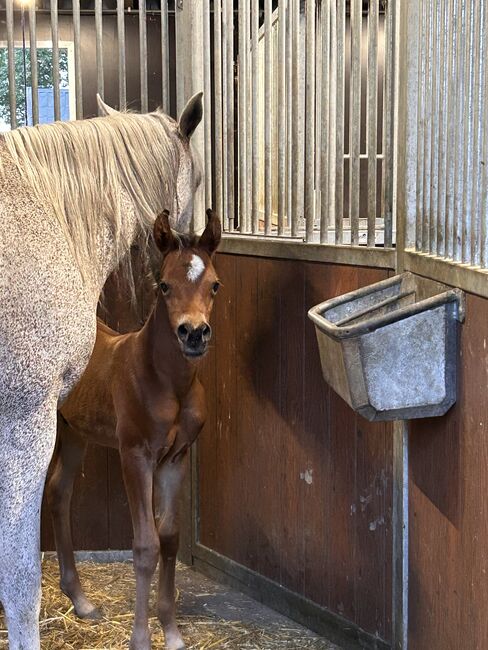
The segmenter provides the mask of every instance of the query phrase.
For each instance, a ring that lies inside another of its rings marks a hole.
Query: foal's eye
[[[218,282],[214,282],[212,286],[212,293],[215,295],[219,289],[220,287],[220,283]]]
[[[163,294],[163,295],[167,295],[169,291],[170,288],[168,284],[164,282],[161,282],[160,284],[160,288]]]

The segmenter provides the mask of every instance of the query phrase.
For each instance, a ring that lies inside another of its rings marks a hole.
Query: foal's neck
[[[149,317],[141,331],[141,335],[145,349],[145,358],[150,360],[152,368],[160,380],[167,388],[171,388],[179,395],[183,395],[188,392],[196,376],[198,361],[190,360],[185,357],[182,352],[168,317],[167,307],[163,298],[159,294]]]

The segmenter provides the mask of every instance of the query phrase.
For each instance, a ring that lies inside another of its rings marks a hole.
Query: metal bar
[[[96,39],[96,54],[97,76],[97,92],[103,99],[104,95],[104,81],[103,58],[103,33],[102,0],[95,0],[95,17]]]
[[[272,214],[272,186],[271,163],[272,154],[271,129],[272,96],[271,75],[273,62],[272,61],[272,0],[264,0],[264,46],[265,50],[264,57],[264,133],[265,158],[264,163],[265,208],[265,233],[270,235],[272,224],[271,220]]]
[[[299,150],[300,146],[299,137],[299,96],[300,92],[299,83],[300,50],[299,25],[299,0],[291,0],[292,4],[291,29],[292,29],[292,147],[291,151],[292,163],[292,199],[291,232],[292,236],[298,236],[299,203]]]
[[[259,62],[258,58],[259,30],[259,0],[252,0],[251,28],[252,32],[252,120],[251,128],[252,134],[252,233],[259,233],[259,144],[258,121],[258,103],[259,81]]]
[[[227,9],[226,14],[226,20],[224,24],[226,49],[226,95],[225,118],[225,127],[227,144],[224,150],[227,155],[227,162],[226,166],[227,178],[227,206],[226,204],[229,231],[232,231],[235,226],[234,172],[234,68],[234,23],[233,0],[225,0]]]
[[[10,125],[12,129],[17,128],[16,105],[15,69],[14,27],[13,0],[6,0],[6,16],[7,38],[8,66],[9,96],[10,118]]]
[[[439,66],[440,62],[439,51],[440,34],[439,17],[439,0],[431,0],[430,4],[431,10],[431,71],[432,75],[431,98],[431,104],[430,141],[430,181],[431,185],[430,192],[429,224],[429,253],[434,254],[437,248],[437,230],[436,223],[437,215],[438,183],[438,127],[440,119],[439,110]]]
[[[247,110],[246,95],[246,84],[247,70],[246,65],[247,55],[245,23],[245,11],[246,1],[239,0],[238,11],[238,165],[239,175],[238,179],[239,199],[239,229],[241,233],[247,232],[247,191],[246,168],[247,145],[246,128],[246,114]]]
[[[60,105],[60,85],[59,62],[59,49],[58,26],[58,0],[50,0],[51,22],[52,46],[52,74],[53,84],[54,106],[54,120],[60,120],[61,116]]]
[[[291,227],[291,216],[293,212],[293,193],[292,189],[293,185],[293,151],[292,147],[293,117],[293,63],[293,31],[292,27],[293,5],[294,0],[287,0],[287,8],[286,27],[287,31],[286,38],[286,85],[287,107],[287,142],[286,153],[287,157],[286,168],[287,179],[286,183],[287,187],[286,208],[286,220],[287,228]]]
[[[462,230],[462,249],[461,258],[464,263],[469,263],[471,259],[471,241],[472,197],[473,153],[473,107],[474,73],[473,48],[474,42],[474,26],[473,5],[471,0],[466,0],[467,16],[467,25],[464,70],[466,85],[464,111],[464,162],[463,185]]]
[[[485,124],[483,131],[482,154],[482,159],[485,164],[481,166],[481,188],[482,200],[480,220],[480,263],[482,268],[487,268],[488,264],[488,163],[488,129]],[[483,59],[483,90],[485,98],[488,96],[488,67]],[[488,31],[488,11],[484,10],[483,26],[485,38]]]
[[[393,150],[394,128],[393,112],[395,104],[393,100],[394,96],[395,70],[394,66],[395,48],[395,31],[398,23],[397,14],[397,3],[389,1],[386,5],[385,26],[385,58],[384,81],[384,106],[383,129],[383,154],[384,158],[383,171],[382,212],[384,219],[384,244],[387,248],[392,246],[393,221],[393,164],[394,154]]]
[[[322,50],[322,66],[320,71],[321,77],[321,110],[320,114],[321,146],[320,184],[321,192],[320,231],[320,243],[326,243],[328,234],[327,232],[329,215],[329,160],[330,150],[329,143],[330,77],[329,75],[331,54],[330,49],[330,11],[329,0],[323,0],[321,8],[321,21],[322,27],[321,32],[322,40],[321,44]]]
[[[436,251],[437,255],[445,255],[446,190],[447,186],[447,167],[446,163],[447,151],[448,107],[448,66],[449,62],[448,39],[449,30],[448,15],[449,2],[447,0],[440,3],[439,10],[439,21],[440,29],[439,38],[439,91],[438,114],[438,124],[437,185],[437,196],[436,228],[437,232],[436,241],[437,246]]]
[[[39,111],[38,88],[38,69],[37,46],[36,14],[35,3],[29,3],[28,11],[29,13],[29,26],[30,48],[31,83],[32,93],[32,120],[34,125],[39,122]],[[76,73],[76,57],[75,59],[75,75]]]
[[[146,0],[139,0],[139,36],[140,68],[140,85],[141,107],[141,112],[146,113],[148,110],[148,91],[147,68],[147,39],[146,4]]]
[[[314,233],[315,199],[315,83],[315,0],[307,0],[306,7],[306,86],[305,90],[306,96],[305,119],[305,177],[304,181],[305,193],[305,202],[304,206],[306,227],[306,240],[311,241]]]
[[[222,0],[214,0],[214,93],[215,121],[214,125],[215,131],[215,209],[224,224],[223,203],[223,160],[222,156],[223,152],[222,147],[223,132],[222,125],[222,22]]]
[[[417,126],[417,157],[416,180],[417,187],[416,196],[415,249],[421,252],[423,243],[423,228],[424,214],[423,207],[424,203],[423,198],[424,187],[423,183],[424,177],[423,173],[424,167],[424,150],[423,146],[424,138],[424,121],[423,119],[426,99],[425,95],[426,63],[425,51],[426,31],[425,15],[423,11],[419,11],[419,43],[418,53],[417,98],[418,123]]]
[[[337,119],[335,132],[336,134],[336,167],[335,172],[336,176],[335,199],[335,243],[340,245],[343,241],[343,228],[344,208],[343,204],[344,182],[344,123],[345,101],[345,8],[346,10],[345,0],[337,0],[337,33],[336,37],[337,51],[336,105]]]
[[[473,138],[472,187],[472,199],[471,244],[471,264],[480,265],[481,255],[481,181],[482,173],[480,169],[481,165],[482,133],[484,125],[485,97],[483,93],[483,79],[485,63],[485,38],[486,38],[484,21],[486,8],[484,2],[476,2],[473,49],[474,53],[474,74],[473,123],[474,132]]]
[[[232,230],[229,223],[228,204],[228,174],[227,170],[228,162],[228,146],[227,137],[228,133],[227,124],[228,117],[227,110],[228,105],[227,94],[228,90],[227,79],[227,42],[228,38],[227,27],[227,22],[228,0],[222,0],[222,30],[221,34],[222,44],[222,136],[223,168],[222,172],[223,182],[223,228],[227,230]]]
[[[163,111],[168,115],[170,111],[169,70],[169,40],[168,17],[168,0],[161,0],[161,13],[160,17],[161,23],[161,46],[162,68],[162,105]],[[208,39],[208,47],[210,53],[210,39]],[[208,89],[206,94],[209,93]]]
[[[351,18],[351,66],[350,89],[349,148],[350,157],[349,170],[349,205],[351,224],[351,243],[356,246],[359,242],[359,203],[360,181],[360,162],[359,158],[360,152],[361,110],[361,46],[362,0],[351,0]]]
[[[330,5],[330,69],[329,104],[329,156],[328,173],[329,177],[328,198],[328,221],[330,226],[335,225],[335,203],[336,181],[336,145],[334,135],[336,133],[337,117],[337,10],[337,4],[336,0],[331,0]],[[322,236],[325,240],[327,237],[327,233],[323,231]]]
[[[287,118],[288,114],[286,98],[286,31],[287,9],[285,0],[279,0],[278,11],[278,53],[276,62],[278,79],[278,176],[278,235],[284,235],[285,229],[286,185],[286,164]]]
[[[377,95],[378,71],[377,67],[378,47],[378,9],[377,0],[371,0],[368,15],[368,57],[367,80],[367,144],[368,166],[368,225],[367,246],[375,246],[377,186]]]
[[[126,85],[126,61],[125,38],[125,27],[124,4],[124,0],[117,0],[117,28],[118,50],[118,66],[119,88],[119,108],[123,110],[126,106],[127,102]],[[164,13],[162,8],[161,15]],[[163,67],[163,75],[164,73],[164,65]]]
[[[424,54],[426,61],[426,68],[424,84],[425,89],[424,118],[424,147],[423,186],[424,190],[423,195],[422,247],[423,252],[429,252],[430,219],[431,161],[432,103],[432,30],[431,7],[430,2],[423,2],[425,28]]]
[[[448,54],[447,109],[447,117],[448,121],[447,130],[446,181],[444,255],[449,258],[453,257],[453,231],[454,209],[454,178],[456,153],[455,146],[456,118],[456,91],[457,83],[456,68],[458,41],[455,26],[457,22],[458,0],[449,0],[448,11],[448,43],[447,50]],[[439,205],[439,210],[443,206]]]
[[[206,207],[212,206],[212,131],[211,108],[212,99],[211,94],[211,60],[210,17],[209,0],[203,0],[202,8],[203,16],[203,33],[204,43],[203,47],[204,67],[204,86],[205,90],[204,97],[204,129],[205,173],[205,201]]]
[[[466,10],[466,5],[464,1],[460,1],[457,19],[456,32],[458,44],[456,67],[456,74],[458,82],[456,92],[456,126],[455,149],[455,179],[454,202],[453,245],[453,259],[457,261],[461,259],[462,252],[463,190],[463,162],[464,140],[464,106],[463,101],[465,89],[463,58],[465,46]]]
[[[253,121],[252,82],[252,71],[251,60],[252,56],[251,47],[251,38],[250,29],[251,31],[250,15],[251,3],[247,0],[245,13],[246,53],[246,94],[247,98],[246,105],[246,165],[247,181],[246,192],[247,212],[246,216],[247,220],[247,232],[252,232],[253,227],[252,208],[253,177],[252,172],[253,148],[253,131],[252,127]]]

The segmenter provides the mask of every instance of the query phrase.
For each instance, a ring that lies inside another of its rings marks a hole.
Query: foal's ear
[[[221,238],[221,224],[219,218],[213,210],[209,209],[206,212],[208,219],[206,227],[199,240],[199,247],[203,249],[211,256],[212,256],[219,246]]]
[[[160,214],[159,214],[154,223],[153,232],[154,239],[160,251],[165,254],[171,250],[177,248],[178,244],[176,239],[172,232],[169,222],[169,210],[165,210]]]
[[[203,115],[203,104],[202,102],[203,92],[198,92],[190,98],[182,112],[182,113],[179,119],[179,131],[181,135],[187,138],[190,138],[200,122]]]

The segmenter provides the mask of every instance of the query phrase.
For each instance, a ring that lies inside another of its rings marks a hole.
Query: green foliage
[[[25,98],[25,87],[31,86],[31,72],[30,49],[26,47],[25,54],[25,69],[26,73],[24,76],[24,60],[22,48],[15,47],[15,81],[16,111],[17,125],[26,125]],[[8,124],[10,120],[9,89],[8,76],[8,59],[7,48],[3,47],[0,50],[0,119]],[[38,62],[38,88],[49,88],[53,86],[52,69],[52,50],[48,48],[38,48],[37,52]],[[66,48],[59,49],[60,88],[68,88],[68,54]]]

